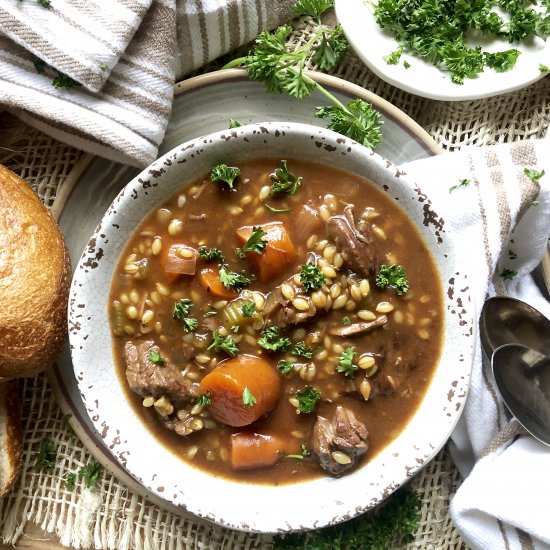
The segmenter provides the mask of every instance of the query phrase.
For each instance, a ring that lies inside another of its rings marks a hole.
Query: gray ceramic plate
[[[176,85],[174,109],[165,140],[161,147],[161,154],[179,144],[196,137],[227,128],[229,119],[236,118],[243,122],[275,121],[280,120],[320,125],[324,122],[313,116],[315,106],[325,103],[324,97],[318,95],[299,101],[280,95],[267,94],[262,84],[249,81],[243,70],[231,70],[211,73],[193,78]],[[123,187],[136,176],[139,170],[85,154],[57,196],[53,208],[66,238],[73,266],[77,263],[91,235],[114,198]],[[376,151],[397,165],[441,153],[439,148],[426,132],[404,113],[386,101],[358,86],[337,78],[318,73],[310,73],[340,99],[346,101],[359,97],[371,102],[384,118],[383,141]],[[166,507],[172,507],[168,502],[153,495],[130,475],[116,460],[96,432],[84,406],[74,375],[68,347],[49,374],[51,383],[64,412],[71,415],[69,422],[79,437],[97,460],[134,491],[146,496]]]

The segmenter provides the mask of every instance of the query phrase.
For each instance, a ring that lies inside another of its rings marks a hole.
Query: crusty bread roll
[[[66,334],[66,316],[70,270],[69,258],[63,238],[52,216],[25,182],[0,164],[0,377],[9,378],[33,375],[49,367],[57,356]]]
[[[17,381],[11,381],[0,384],[0,497],[5,495],[11,488],[17,479],[19,474],[22,458],[22,433],[20,417],[20,404]]]

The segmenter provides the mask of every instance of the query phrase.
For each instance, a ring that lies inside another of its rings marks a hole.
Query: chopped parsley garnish
[[[270,176],[272,183],[271,188],[269,193],[269,197],[273,197],[279,194],[285,193],[289,195],[294,195],[302,183],[302,177],[298,177],[288,170],[286,160],[281,160],[279,167]]]
[[[243,245],[242,250],[244,252],[253,252],[257,254],[262,254],[265,250],[267,244],[267,240],[262,239],[268,234],[259,227],[254,226],[252,233],[247,242]]]
[[[296,392],[295,396],[299,404],[298,411],[303,414],[307,414],[312,413],[315,409],[318,401],[320,400],[321,396],[320,392],[312,386],[308,385],[302,390]]]
[[[223,352],[232,357],[236,356],[238,353],[238,347],[231,335],[224,336],[220,335],[218,331],[214,331],[212,334],[212,341],[206,350],[211,350],[216,353]]]
[[[449,193],[451,193],[456,190],[460,188],[463,188],[469,186],[471,182],[469,179],[463,179],[459,180],[459,183],[454,185],[449,188]]]
[[[67,473],[65,477],[64,487],[68,490],[70,491],[74,490],[74,489],[76,485],[77,475],[74,473]]]
[[[264,82],[269,92],[276,93],[285,93],[295,98],[300,99],[310,95],[316,89],[332,102],[332,107],[321,107],[317,109],[316,116],[329,119],[327,127],[349,137],[362,144],[373,148],[380,142],[382,119],[369,103],[359,99],[351,100],[345,105],[341,102],[329,91],[305,73],[306,65],[309,59],[315,59],[318,64],[322,64],[324,70],[333,70],[342,57],[345,41],[342,30],[338,27],[331,31],[323,29],[304,45],[295,49],[288,47],[286,43],[292,29],[289,25],[282,25],[273,32],[262,31],[257,38],[254,46],[246,57],[238,58],[226,64],[224,68],[231,68],[244,65],[250,79]],[[298,3],[298,13],[321,13],[325,6],[311,0]]]
[[[513,251],[510,248],[508,251],[508,255],[509,259],[513,260],[517,259],[517,254]]]
[[[528,178],[535,182],[539,181],[545,174],[544,170],[540,171],[530,168],[526,167],[525,169],[524,167],[524,172]]]
[[[292,344],[291,338],[281,336],[279,327],[275,326],[270,326],[263,330],[261,336],[257,342],[259,346],[269,351],[278,352],[283,352],[288,350]]]
[[[93,488],[96,484],[102,474],[103,468],[98,462],[92,461],[81,469],[77,478],[85,480],[86,486],[89,489]]]
[[[204,246],[199,248],[199,256],[203,259],[207,261],[215,262],[220,263],[225,263],[225,258],[221,250],[217,248],[209,248]]]
[[[313,348],[307,345],[303,342],[298,342],[300,343],[295,344],[290,352],[292,355],[305,357],[306,358],[311,359],[313,354]]]
[[[188,299],[180,299],[174,303],[172,314],[173,318],[177,320],[182,320],[189,315],[191,308],[193,304],[192,300]]]
[[[252,407],[256,403],[256,399],[249,389],[248,387],[245,387],[242,394],[242,401],[244,406],[248,408],[248,407]]]
[[[248,301],[242,305],[241,310],[243,317],[249,318],[253,316],[256,310],[256,306],[255,302],[251,301]]]
[[[290,373],[294,371],[295,365],[296,364],[292,362],[287,360],[279,360],[277,364],[277,367],[280,372],[285,375]]]
[[[310,293],[322,287],[325,283],[325,276],[320,270],[316,264],[312,262],[308,262],[308,263],[302,266],[299,277],[305,292]]]
[[[195,404],[199,405],[203,407],[207,407],[207,406],[211,405],[212,401],[210,392],[206,392],[206,393],[199,395],[197,399],[196,400]]]
[[[298,0],[293,8],[294,13],[299,16],[304,15],[308,15],[314,17],[318,17],[334,5],[334,0]]]
[[[192,300],[188,299],[180,299],[174,303],[172,312],[172,316],[174,319],[182,321],[182,324],[185,332],[191,332],[195,330],[198,326],[198,322],[196,318],[189,317],[190,310],[193,304]]]
[[[387,64],[392,65],[397,65],[399,62],[401,58],[403,52],[403,48],[399,46],[399,48],[386,56],[384,56],[384,60]]]
[[[358,366],[354,362],[356,354],[354,347],[349,347],[339,354],[339,361],[337,366],[336,371],[343,374],[348,377],[353,377],[358,369]]]
[[[198,326],[198,319],[189,317],[182,320],[183,325],[185,333],[186,332],[192,332],[196,330]]]
[[[403,60],[403,66],[405,69],[409,69],[411,66],[411,65],[407,60]]]
[[[518,272],[514,270],[509,269],[505,269],[500,273],[500,277],[504,280],[511,280],[517,276]]]
[[[44,438],[41,442],[37,458],[34,467],[35,469],[40,471],[45,470],[51,470],[54,468],[57,455],[57,450],[50,439]]]
[[[157,350],[150,349],[149,354],[149,358],[152,363],[159,365],[163,365],[165,362],[165,360]]]
[[[242,248],[238,247],[234,249],[234,251],[235,255],[240,259],[246,259],[246,255]]]
[[[376,285],[381,288],[390,288],[395,289],[397,295],[403,295],[409,290],[409,284],[404,267],[400,265],[382,265],[376,277]]]
[[[299,454],[292,454],[286,455],[286,458],[292,458],[300,460],[302,460],[311,456],[311,452],[306,445],[306,444],[302,443],[300,446],[301,453]]]
[[[231,167],[224,164],[219,164],[212,169],[210,176],[210,178],[213,183],[222,183],[226,184],[229,189],[234,189],[237,179],[240,175],[240,169],[236,167]]]
[[[52,7],[51,6],[51,0],[37,0],[37,3],[43,7],[48,8]]]
[[[350,317],[346,316],[341,319],[341,324],[346,326],[351,324],[351,320]]]
[[[229,129],[232,129],[237,128],[242,126],[242,123],[236,119],[230,119],[229,124]]]
[[[251,277],[244,272],[239,273],[235,272],[227,271],[225,267],[222,267],[219,271],[219,276],[220,280],[225,287],[238,291],[250,285],[252,281]]]
[[[539,63],[539,71],[542,73],[546,73],[550,72],[550,67],[541,63],[540,65]]]
[[[545,40],[550,31],[549,27],[548,4],[545,4],[546,12],[540,13],[530,7],[533,2],[525,2],[513,0],[500,0],[468,2],[459,2],[452,0],[379,0],[375,6],[375,17],[379,26],[396,38],[400,47],[417,55],[442,70],[447,72],[454,83],[463,85],[465,78],[474,78],[488,66],[498,72],[508,71],[515,66],[519,53],[515,48],[493,53],[485,51],[479,46],[469,46],[467,38],[468,34],[477,33],[485,41],[496,37],[506,40],[511,43],[536,36]],[[505,14],[504,20],[493,8],[499,7]]]

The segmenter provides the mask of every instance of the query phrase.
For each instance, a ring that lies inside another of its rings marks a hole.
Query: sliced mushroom
[[[345,326],[337,326],[330,328],[328,332],[332,335],[343,337],[349,337],[370,332],[385,325],[388,321],[387,315],[382,315],[372,321],[355,323]]]

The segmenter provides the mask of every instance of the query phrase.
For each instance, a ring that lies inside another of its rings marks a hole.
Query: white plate
[[[485,45],[486,50],[493,52],[515,48],[522,52],[512,70],[502,73],[498,73],[488,67],[475,79],[466,79],[463,85],[454,84],[450,79],[449,75],[416,56],[404,52],[398,65],[388,65],[383,58],[398,48],[398,43],[390,34],[380,29],[375,19],[373,5],[363,0],[336,0],[335,7],[337,17],[351,46],[364,63],[383,80],[401,89],[426,98],[450,101],[467,100],[493,96],[520,89],[544,77],[538,68],[541,63],[550,66],[550,40],[546,43],[538,38],[527,44],[511,44],[507,41],[497,40]],[[403,60],[407,60],[411,66],[408,70],[403,65]]]
[[[442,229],[444,222],[433,209],[429,197],[389,161],[341,135],[315,126],[294,123],[264,122],[197,138],[177,146],[140,173],[118,194],[93,234],[75,271],[69,299],[69,334],[75,375],[85,408],[99,437],[119,462],[152,493],[199,516],[231,528],[264,532],[292,531],[317,528],[344,521],[371,509],[404,483],[435,455],[448,439],[459,417],[466,398],[476,336],[473,304],[470,298],[463,257],[459,255],[453,233]],[[339,479],[324,477],[300,483],[275,487],[237,482],[196,469],[176,456],[159,442],[151,431],[139,419],[127,399],[114,365],[108,309],[109,293],[113,273],[126,242],[146,215],[182,187],[204,175],[205,169],[221,160],[239,163],[251,158],[271,156],[282,158],[288,156],[329,165],[367,178],[396,202],[414,223],[432,253],[439,271],[445,310],[441,356],[422,401],[402,432],[364,466]]]
[[[324,121],[314,117],[314,107],[327,101],[319,94],[300,101],[284,95],[268,94],[261,83],[249,81],[243,70],[227,70],[210,73],[189,79],[176,85],[173,112],[165,139],[161,147],[161,154],[173,147],[190,139],[226,128],[231,117],[246,122],[282,120],[324,125]],[[75,267],[89,239],[106,210],[123,186],[135,177],[139,170],[86,154],[73,171],[57,196],[53,208],[65,236],[73,267]],[[440,150],[431,137],[409,117],[385,100],[358,86],[338,78],[318,73],[309,73],[342,101],[358,98],[370,101],[381,114],[384,121],[382,142],[377,151],[397,165],[439,154]],[[174,510],[165,498],[158,498],[132,477],[116,459],[95,430],[81,397],[74,375],[68,345],[48,375],[58,401],[66,414],[71,414],[69,422],[81,441],[101,464],[135,492],[145,496],[162,506]]]

